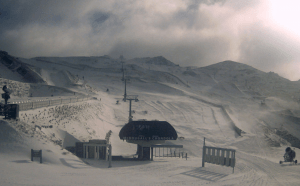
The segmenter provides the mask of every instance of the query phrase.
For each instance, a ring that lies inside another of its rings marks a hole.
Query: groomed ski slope
[[[107,131],[112,130],[111,141],[114,155],[127,155],[134,154],[137,146],[129,144],[118,139],[118,133],[122,125],[127,119],[127,111],[128,103],[122,103],[116,106],[114,97],[101,92],[101,101],[89,101],[85,103],[75,103],[62,110],[56,109],[59,115],[50,117],[52,108],[38,109],[21,113],[20,121],[11,121],[1,120],[1,170],[0,179],[1,185],[139,185],[265,185],[299,185],[299,165],[279,165],[278,161],[282,158],[285,147],[271,148],[264,143],[263,137],[259,133],[237,137],[224,118],[219,109],[187,98],[175,96],[169,96],[154,100],[152,95],[141,96],[142,101],[134,103],[134,110],[147,110],[149,114],[144,115],[136,112],[133,118],[155,118],[169,121],[184,139],[175,141],[174,144],[183,144],[189,158],[187,160],[180,158],[155,158],[153,162],[144,161],[140,162],[118,161],[113,161],[112,168],[107,168],[108,163],[104,161],[92,160],[81,160],[54,143],[56,138],[60,139],[61,131],[66,131],[76,138],[82,140],[104,138]],[[201,151],[204,137],[206,137],[208,145],[231,148],[235,148],[237,161],[234,174],[231,168],[208,164],[202,169],[201,164]],[[43,164],[40,164],[38,158],[34,162],[30,161],[30,148],[43,150]],[[51,123],[53,128],[44,128],[40,130],[33,125],[42,123]],[[300,153],[298,148],[295,153]],[[73,112],[68,112],[69,108]]]
[[[136,153],[136,145],[127,143],[119,139],[118,135],[121,128],[128,120],[129,102],[120,101],[117,105],[116,100],[122,100],[123,90],[123,83],[120,79],[109,72],[105,74],[90,73],[90,71],[81,71],[82,74],[89,85],[94,88],[93,92],[81,87],[71,89],[83,93],[88,93],[98,99],[84,102],[49,107],[20,112],[20,121],[0,119],[0,185],[76,185],[186,185],[300,185],[300,165],[279,164],[279,160],[283,160],[284,149],[291,144],[282,138],[279,146],[273,146],[268,142],[277,140],[271,122],[276,123],[276,118],[268,117],[269,111],[262,110],[258,103],[252,100],[236,97],[221,97],[219,92],[200,94],[195,89],[188,91],[184,86],[165,83],[146,82],[139,79],[132,79],[128,85],[128,95],[138,95],[139,102],[133,102],[132,109],[134,110],[133,119],[164,120],[173,125],[179,136],[184,138],[167,143],[182,145],[188,156],[187,160],[182,158],[154,158],[154,162],[146,161],[112,161],[112,168],[108,168],[108,162],[96,160],[78,158],[63,148],[68,146],[76,141],[87,141],[91,139],[104,139],[107,132],[112,131],[111,142],[113,155],[132,155]],[[233,174],[231,168],[206,163],[202,169],[202,144],[205,136],[207,145],[212,146],[236,149],[236,166]],[[30,149],[43,150],[43,163],[39,164],[39,159],[35,158],[33,162],[30,161]],[[232,120],[243,132],[242,136],[237,135],[231,124]],[[272,111],[279,107],[271,107],[275,104],[274,99],[267,99],[266,102]],[[225,105],[231,120],[226,117],[219,105]],[[300,126],[290,124],[290,130],[298,131]],[[300,150],[295,148],[297,159],[300,154]],[[52,86],[56,80],[50,79]],[[77,71],[67,70],[74,74],[79,71]],[[283,105],[279,100],[276,104]],[[39,92],[41,97],[44,92]],[[270,130],[267,134],[265,130]],[[16,97],[12,99],[20,99]]]

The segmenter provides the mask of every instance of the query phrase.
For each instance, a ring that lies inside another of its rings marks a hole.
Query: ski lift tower
[[[129,79],[124,79],[125,88],[124,89],[124,96],[123,100],[125,103],[127,98],[126,89],[126,81]]]
[[[124,65],[122,64],[126,63],[123,61],[124,59],[123,55],[119,55],[121,56],[119,57],[121,61],[122,65],[122,69],[123,76],[122,77],[122,81],[125,81],[125,72]]]
[[[139,101],[137,97],[139,96],[137,95],[127,95],[126,100],[125,99],[125,103],[127,99],[128,101],[129,99],[129,122],[131,122],[133,117],[132,114],[132,109],[131,111],[132,105],[132,101],[138,102]]]

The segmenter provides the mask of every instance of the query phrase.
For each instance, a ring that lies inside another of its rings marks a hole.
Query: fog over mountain
[[[300,80],[299,69],[299,48],[300,29],[298,22],[299,12],[297,8],[300,3],[296,0],[277,1],[269,0],[250,0],[246,1],[224,0],[189,0],[159,1],[155,0],[149,1],[127,0],[122,1],[110,0],[91,0],[87,2],[79,0],[66,0],[62,1],[52,0],[45,1],[31,0],[24,1],[16,0],[0,1],[0,50],[6,51],[15,56],[26,58],[32,58],[38,56],[58,57],[71,56],[98,56],[109,55],[116,58],[122,55],[129,59],[136,58],[163,56],[173,62],[182,66],[195,66],[202,67],[222,61],[229,60],[244,63],[266,72],[272,71],[288,79],[295,81]]]

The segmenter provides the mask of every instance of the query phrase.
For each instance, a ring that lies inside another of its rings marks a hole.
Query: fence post
[[[161,157],[160,154],[160,146],[159,149],[159,157]]]
[[[151,161],[153,161],[153,147],[151,147]]]
[[[33,149],[31,149],[31,161],[33,161]]]
[[[205,157],[206,151],[205,142],[205,138],[204,136],[203,149],[202,162],[202,167],[206,166],[205,165]]]
[[[167,157],[169,157],[168,151],[169,149],[167,147]]]
[[[42,150],[40,150],[40,163],[42,163]]]
[[[112,156],[112,147],[110,143],[109,145],[109,164],[108,168],[112,167],[111,166]]]

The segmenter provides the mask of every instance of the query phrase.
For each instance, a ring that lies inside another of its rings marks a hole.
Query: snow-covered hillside
[[[20,112],[19,121],[0,119],[0,152],[1,160],[0,185],[208,185],[299,185],[300,166],[279,165],[286,147],[293,146],[297,154],[300,154],[300,135],[299,82],[292,82],[273,73],[266,73],[246,65],[230,61],[226,61],[205,67],[181,67],[160,56],[155,58],[115,59],[108,56],[92,57],[41,57],[29,59],[18,59],[27,66],[30,66],[34,73],[44,81],[33,83],[13,77],[19,74],[3,65],[1,71],[0,86],[6,84],[14,91],[11,100],[32,100],[38,97],[49,97],[58,98],[62,96],[87,95],[97,98],[89,101],[59,105]],[[183,145],[183,151],[188,154],[189,159],[175,158],[154,158],[154,162],[144,161],[113,161],[112,168],[107,168],[107,162],[96,160],[78,158],[64,148],[72,146],[77,141],[87,141],[91,139],[104,139],[107,133],[111,131],[110,141],[113,155],[129,156],[136,153],[136,145],[120,140],[118,134],[123,125],[128,122],[129,103],[122,101],[124,90],[122,63],[124,61],[125,76],[127,80],[127,95],[138,95],[139,102],[132,102],[133,120],[167,120],[176,130],[180,139],[166,143]],[[212,146],[236,149],[237,164],[233,175],[231,168],[208,164],[203,169],[201,165],[202,148],[204,136],[208,145]],[[30,162],[30,148],[43,150],[44,163],[40,164],[36,161]]]

